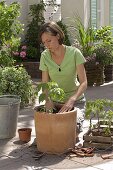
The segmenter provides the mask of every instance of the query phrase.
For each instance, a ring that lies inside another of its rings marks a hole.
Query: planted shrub
[[[0,66],[10,66],[14,64],[14,60],[13,57],[12,52],[17,50],[19,45],[20,45],[20,41],[21,39],[19,35],[24,30],[22,29],[23,25],[20,22],[18,18],[19,18],[20,14],[20,4],[18,2],[14,2],[9,5],[7,5],[5,1],[1,1],[3,2],[0,2]]]
[[[35,97],[34,93],[34,89],[32,85],[32,79],[31,81],[30,77],[26,71],[23,67],[16,67],[12,66],[14,67],[8,67],[0,68],[0,95],[4,95],[8,94],[17,95],[21,97],[21,106],[24,106],[28,104],[33,101]]]

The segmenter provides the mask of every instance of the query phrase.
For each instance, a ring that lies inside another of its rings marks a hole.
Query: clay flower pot
[[[61,154],[67,152],[69,148],[73,148],[75,147],[76,131],[76,125],[77,117],[76,119],[77,114],[77,110],[73,110],[69,112],[53,114],[50,114],[43,112],[38,111],[38,106],[37,109],[34,115],[35,122],[36,140],[38,151],[50,154]],[[40,109],[40,106],[39,107]]]
[[[18,129],[19,139],[23,142],[29,142],[31,139],[31,133],[32,129],[30,128],[20,128],[22,129]]]

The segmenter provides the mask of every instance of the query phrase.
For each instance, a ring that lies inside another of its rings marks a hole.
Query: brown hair
[[[50,35],[54,36],[58,35],[59,37],[59,41],[58,39],[60,46],[62,44],[65,37],[65,36],[62,30],[56,23],[52,21],[53,22],[49,22],[42,25],[40,29],[40,32],[39,37],[41,41],[42,34],[46,32],[47,33],[52,34]]]

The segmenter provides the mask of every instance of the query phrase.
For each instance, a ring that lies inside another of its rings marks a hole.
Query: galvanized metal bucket
[[[17,123],[18,117],[20,106],[20,104],[21,100],[19,96],[13,95],[3,95],[1,96],[0,97],[0,139],[11,138],[15,136],[16,134]]]

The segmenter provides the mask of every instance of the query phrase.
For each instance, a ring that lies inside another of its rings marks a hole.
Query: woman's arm
[[[72,95],[69,99],[60,110],[59,112],[61,112],[70,111],[73,107],[76,101],[83,93],[86,89],[87,87],[87,79],[85,70],[84,65],[85,64],[79,64],[81,65],[77,65],[77,73],[80,84],[79,88],[78,89],[73,96]]]
[[[84,64],[81,64],[77,66],[77,73],[80,85],[74,96],[71,97],[73,97],[75,101],[80,97],[87,88],[87,81],[86,72],[84,66]]]
[[[42,71],[42,82],[48,82],[49,80],[49,75],[47,71]]]

